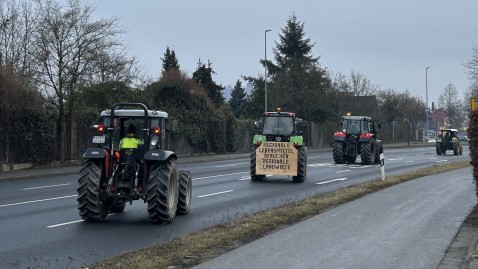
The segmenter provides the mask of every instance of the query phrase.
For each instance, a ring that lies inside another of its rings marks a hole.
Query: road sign
[[[392,125],[395,126],[396,126],[397,122],[394,120],[393,122],[392,120]]]
[[[478,98],[470,98],[470,107],[471,111],[478,109]]]

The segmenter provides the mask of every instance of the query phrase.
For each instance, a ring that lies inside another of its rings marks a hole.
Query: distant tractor
[[[77,197],[79,214],[84,221],[95,222],[103,221],[109,213],[120,213],[124,210],[126,203],[141,199],[146,203],[150,219],[156,223],[171,223],[177,214],[188,214],[191,205],[192,180],[190,171],[179,170],[176,163],[177,157],[174,152],[167,150],[166,127],[168,116],[167,112],[156,110],[150,110],[142,103],[117,103],[109,110],[102,111],[100,115],[101,124],[95,125],[98,133],[91,140],[97,147],[88,148],[83,156],[82,166],[78,180]],[[133,130],[137,130],[137,147],[128,147],[122,143],[120,149],[120,140]]]
[[[264,112],[262,119],[258,124],[259,134],[256,134],[253,139],[253,144],[251,148],[250,169],[251,181],[262,181],[267,174],[274,175],[285,175],[292,176],[293,182],[304,182],[306,177],[307,165],[307,150],[303,142],[303,138],[302,133],[297,130],[295,113],[287,112],[282,112],[279,107],[276,112]]]
[[[462,155],[463,153],[463,148],[460,144],[460,140],[458,137],[458,130],[456,129],[440,129],[437,134],[436,143],[436,151],[437,155],[445,155],[447,150],[452,150],[454,155]]]
[[[336,164],[355,163],[357,156],[360,155],[361,157],[362,164],[368,165],[373,163],[380,164],[380,154],[383,153],[383,147],[382,142],[378,137],[378,130],[381,126],[380,122],[372,120],[371,117],[363,116],[343,116],[340,123],[341,128],[340,131],[335,132],[333,138],[333,158]]]

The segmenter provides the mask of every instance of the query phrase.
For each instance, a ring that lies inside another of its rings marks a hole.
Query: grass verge
[[[385,188],[418,178],[470,166],[469,160],[436,165],[399,175],[387,177],[384,181],[376,180],[308,198],[303,200],[247,216],[243,218],[196,232],[146,248],[129,252],[110,259],[98,262],[84,268],[166,268],[170,269],[183,268],[189,268],[230,251],[240,246],[265,236],[270,233],[299,222],[340,205]]]

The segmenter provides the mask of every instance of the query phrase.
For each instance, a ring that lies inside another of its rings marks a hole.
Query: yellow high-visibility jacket
[[[124,149],[122,148],[135,149],[140,145],[144,145],[144,141],[135,137],[133,136],[135,135],[128,134],[127,136],[120,140],[119,146],[119,150]]]

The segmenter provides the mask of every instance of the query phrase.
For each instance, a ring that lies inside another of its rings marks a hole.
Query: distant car
[[[433,136],[434,137],[430,137],[428,138],[428,142],[435,143],[436,142],[436,138]]]
[[[469,139],[466,133],[460,132],[459,134],[458,132],[458,137],[460,141],[469,141]]]

